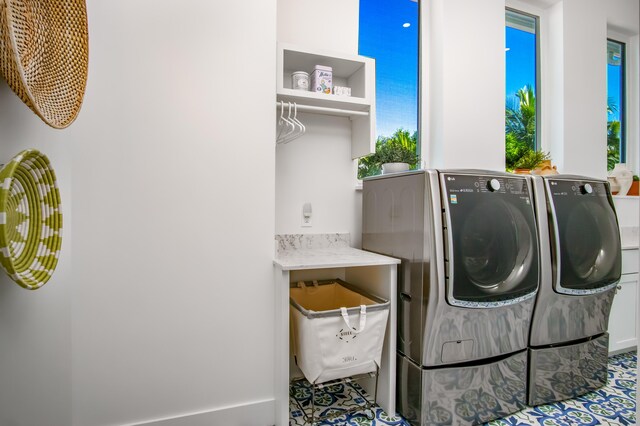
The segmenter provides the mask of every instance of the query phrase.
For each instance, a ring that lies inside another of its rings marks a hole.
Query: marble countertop
[[[327,268],[369,266],[399,264],[399,259],[381,255],[350,247],[348,234],[291,234],[276,236],[276,256],[273,262],[284,270],[297,270]]]
[[[621,245],[623,250],[630,249],[639,249],[639,227],[621,227],[620,229],[621,241]]]

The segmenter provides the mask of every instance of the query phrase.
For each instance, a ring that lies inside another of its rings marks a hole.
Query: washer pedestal
[[[429,368],[420,367],[399,353],[397,359],[398,370],[397,379],[398,393],[396,401],[398,412],[413,425],[454,424],[480,424],[507,416],[524,408],[526,403],[527,349],[507,357],[485,363],[481,361],[468,365],[452,365],[447,367]]]
[[[539,349],[529,348],[529,377],[528,404],[534,406],[574,398],[599,388],[606,384],[608,372],[608,344],[609,336],[606,332],[601,335],[585,342],[560,346]]]

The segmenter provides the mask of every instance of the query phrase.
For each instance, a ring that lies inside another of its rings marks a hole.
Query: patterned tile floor
[[[636,425],[636,374],[637,356],[636,351],[609,357],[609,378],[606,386],[598,390],[574,399],[552,404],[527,408],[506,418],[490,422],[487,426],[501,426],[556,425],[560,426],[587,425]],[[316,395],[317,413],[324,415],[340,412],[355,406],[363,406],[366,402],[367,395],[357,383],[330,386],[326,391]],[[374,419],[367,418],[367,414],[371,415],[371,411],[357,411],[315,424],[317,426],[339,425],[352,426],[410,425],[400,417],[386,415],[379,406],[374,408]],[[290,426],[306,425],[302,409],[309,407],[311,393],[308,382],[304,381],[293,384],[290,389]]]

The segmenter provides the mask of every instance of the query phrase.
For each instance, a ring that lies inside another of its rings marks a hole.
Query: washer
[[[399,412],[414,425],[443,424],[480,424],[519,411],[526,404],[527,351],[531,318],[539,281],[539,245],[530,177],[480,170],[422,170],[364,179],[363,188],[363,249],[401,258],[398,281],[397,404]]]
[[[555,175],[533,178],[534,192],[538,212],[541,250],[545,255],[542,262],[541,283],[534,312],[530,337],[528,405],[537,405],[576,397],[603,386],[607,379],[608,338],[607,327],[612,302],[621,273],[621,246],[618,222],[608,182],[583,176]]]

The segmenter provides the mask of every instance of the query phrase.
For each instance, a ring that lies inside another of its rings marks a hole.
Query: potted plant
[[[545,161],[550,161],[550,154],[542,151],[531,150],[527,150],[520,158],[515,164],[514,173],[519,174],[530,174],[531,170],[535,169],[543,165]]]
[[[407,170],[416,168],[419,164],[420,158],[417,152],[415,135],[411,136],[407,130],[399,129],[390,137],[379,137],[376,143],[376,152],[361,159],[359,165],[359,178],[383,173],[383,174]]]
[[[639,195],[639,191],[640,179],[638,175],[634,175],[632,184],[628,192],[627,191],[627,195],[633,195],[637,196]]]

